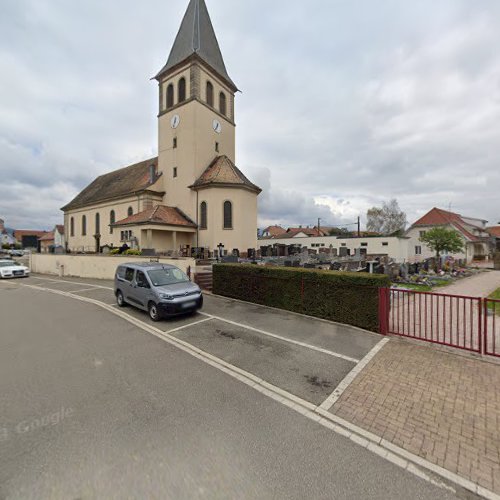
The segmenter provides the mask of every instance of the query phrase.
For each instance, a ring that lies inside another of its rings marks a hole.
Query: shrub
[[[129,249],[124,252],[123,251],[123,255],[129,255],[138,256],[142,255],[142,252],[140,250],[130,249]]]
[[[120,253],[120,248],[115,248],[109,251],[110,255],[116,255]]]
[[[140,250],[133,249],[129,249],[124,252],[123,251],[123,255],[141,256],[142,255],[142,251]]]
[[[309,315],[356,326],[373,331],[378,331],[378,288],[391,286],[388,276],[363,273],[348,273],[297,268],[262,267],[253,265],[227,264],[219,264],[213,266],[213,290],[216,294]]]

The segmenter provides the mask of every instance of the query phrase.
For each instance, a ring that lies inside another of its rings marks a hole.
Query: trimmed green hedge
[[[226,264],[213,265],[213,293],[220,295],[287,310],[351,325],[378,332],[378,288],[391,286],[388,276],[363,273],[349,273],[298,268],[265,267],[254,265]]]

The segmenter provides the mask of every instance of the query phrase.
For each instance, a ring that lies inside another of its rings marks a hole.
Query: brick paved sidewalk
[[[483,361],[447,353],[428,346],[423,346],[397,339],[391,339],[345,392],[330,411],[342,418],[367,430],[433,463],[500,494],[500,366]]]

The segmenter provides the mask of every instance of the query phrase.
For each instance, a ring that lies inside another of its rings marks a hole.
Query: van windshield
[[[189,279],[185,273],[178,269],[160,269],[156,270],[148,271],[147,273],[151,281],[154,286],[160,286],[171,285],[179,283],[189,282]]]

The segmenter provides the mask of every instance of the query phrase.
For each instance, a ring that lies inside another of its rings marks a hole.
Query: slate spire
[[[212,23],[204,0],[190,0],[188,7],[183,19],[178,33],[166,64],[156,76],[157,79],[166,72],[194,54],[199,57],[237,90],[237,87],[228,75],[223,58]]]

